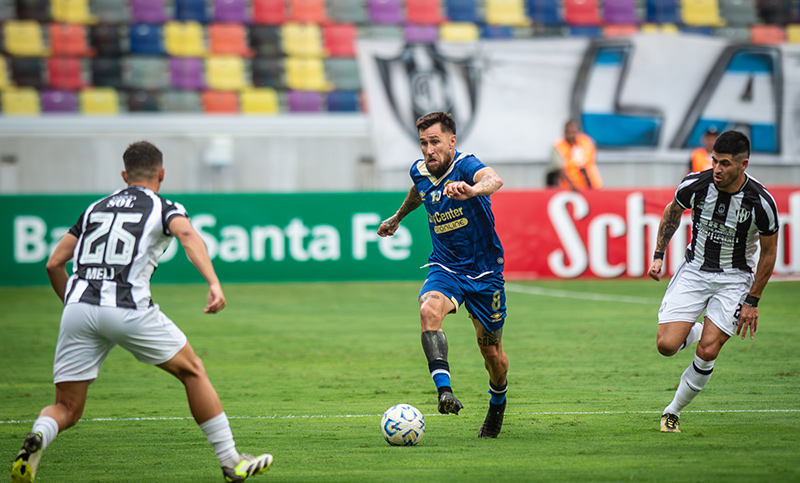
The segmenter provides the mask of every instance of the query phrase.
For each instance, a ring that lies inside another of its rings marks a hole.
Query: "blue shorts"
[[[472,318],[480,321],[487,331],[492,332],[499,330],[503,327],[506,314],[506,298],[504,288],[504,280],[501,273],[485,275],[476,281],[465,276],[452,273],[438,266],[434,265],[429,268],[428,276],[420,290],[420,296],[426,292],[435,291],[440,292],[452,300],[458,308],[463,302],[467,310]]]

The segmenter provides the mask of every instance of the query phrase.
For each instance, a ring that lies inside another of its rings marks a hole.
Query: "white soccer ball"
[[[396,446],[407,446],[416,445],[421,439],[425,431],[425,422],[421,412],[414,407],[408,404],[398,404],[388,409],[383,415],[381,422],[381,431],[385,440],[391,445]]]

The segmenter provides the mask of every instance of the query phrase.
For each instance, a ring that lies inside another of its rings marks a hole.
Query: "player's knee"
[[[441,327],[441,318],[438,311],[432,307],[426,304],[420,305],[420,318],[422,329],[423,331],[432,330],[439,330]]]
[[[665,356],[669,357],[675,355],[679,351],[680,343],[675,343],[675,341],[665,337],[657,337],[657,348],[660,353]]]
[[[696,351],[696,355],[701,359],[705,361],[711,361],[715,360],[718,356],[720,348],[717,344],[713,343],[704,342],[701,340],[698,344]]]

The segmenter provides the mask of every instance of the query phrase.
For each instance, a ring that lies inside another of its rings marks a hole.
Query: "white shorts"
[[[753,274],[740,271],[732,273],[700,271],[684,261],[668,284],[658,315],[659,324],[674,322],[696,322],[705,309],[705,316],[721,330],[730,336],[734,335],[738,325],[742,302],[749,291],[754,279]]]
[[[65,306],[62,314],[53,370],[55,383],[64,382],[92,380],[96,379],[103,361],[115,345],[119,345],[133,354],[138,361],[153,365],[161,364],[170,360],[186,345],[187,339],[184,333],[155,305],[145,310],[99,306],[83,303],[72,303]]]

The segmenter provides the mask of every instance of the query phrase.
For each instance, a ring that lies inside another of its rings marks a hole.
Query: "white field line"
[[[656,299],[643,297],[627,296],[572,291],[519,285],[515,284],[506,284],[506,290],[512,292],[553,297],[580,299],[609,302],[634,303],[651,305],[660,303],[660,299]]]
[[[382,414],[353,414],[331,415],[296,415],[292,414],[282,415],[253,416],[228,416],[229,419],[255,420],[260,419],[276,420],[295,419],[315,419],[380,418]],[[524,416],[548,415],[553,416],[570,415],[623,415],[646,414],[660,414],[662,411],[553,411],[525,412],[517,413],[508,411],[505,415]],[[800,412],[800,408],[791,408],[787,409],[740,409],[718,410],[685,410],[681,413],[720,414],[727,413],[791,413]],[[131,417],[127,418],[88,418],[80,420],[84,422],[116,422],[149,421],[193,420],[193,417]],[[9,424],[32,423],[36,420],[31,419],[27,420],[0,420],[0,424]],[[434,417],[445,416],[438,413],[423,414],[427,417]]]

